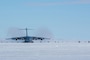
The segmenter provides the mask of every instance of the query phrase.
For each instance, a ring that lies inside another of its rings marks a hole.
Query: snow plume
[[[24,36],[25,35],[24,31],[20,30],[20,28],[12,27],[13,28],[9,28],[8,31],[7,35],[11,37],[17,37]]]
[[[44,37],[48,38],[53,39],[54,37],[53,33],[47,28],[43,27],[40,28],[39,27],[35,33],[35,36],[40,37]]]

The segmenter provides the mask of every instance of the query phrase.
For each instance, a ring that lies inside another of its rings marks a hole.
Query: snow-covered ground
[[[0,43],[0,60],[90,60],[90,43]]]

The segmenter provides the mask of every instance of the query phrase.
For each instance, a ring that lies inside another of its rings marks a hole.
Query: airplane
[[[34,43],[33,40],[40,40],[49,39],[51,38],[40,37],[32,36],[28,36],[28,30],[32,30],[30,29],[24,28],[26,29],[22,29],[20,30],[25,30],[26,32],[26,36],[19,37],[15,37],[9,38],[7,39],[16,40],[24,40],[24,43]]]

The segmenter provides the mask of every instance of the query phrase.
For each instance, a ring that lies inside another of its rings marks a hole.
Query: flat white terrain
[[[90,60],[90,44],[88,43],[0,43],[0,60]]]

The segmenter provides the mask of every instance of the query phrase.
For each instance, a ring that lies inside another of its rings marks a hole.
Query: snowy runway
[[[88,43],[31,43],[33,44],[29,43],[0,43],[0,60],[90,60],[90,44]]]

